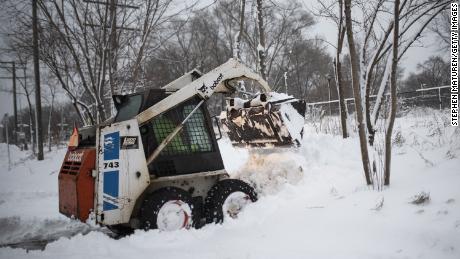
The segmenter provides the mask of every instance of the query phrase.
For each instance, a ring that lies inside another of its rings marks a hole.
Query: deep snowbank
[[[232,175],[253,182],[261,193],[260,200],[246,208],[237,220],[228,220],[222,225],[209,225],[199,230],[169,232],[149,231],[138,231],[133,235],[116,241],[102,233],[93,231],[86,235],[80,234],[69,239],[64,237],[48,245],[44,251],[26,251],[22,249],[0,248],[0,258],[186,258],[460,258],[460,136],[458,129],[448,127],[442,113],[430,110],[413,112],[397,120],[395,131],[395,146],[391,187],[380,192],[366,188],[361,168],[359,146],[356,137],[344,140],[339,137],[320,133],[307,125],[302,147],[296,150],[284,150],[262,156],[259,152],[232,148],[227,140],[220,143],[226,167]],[[60,151],[49,155],[45,162],[28,161],[9,172],[1,171],[0,218],[16,216],[25,221],[24,226],[29,229],[31,221],[39,225],[47,221],[58,220],[67,222],[69,228],[83,226],[59,215],[57,209],[57,171],[64,153]],[[423,205],[410,204],[412,197],[422,191],[430,193],[430,201]],[[3,241],[9,233],[0,230]],[[31,233],[38,231],[32,228]]]

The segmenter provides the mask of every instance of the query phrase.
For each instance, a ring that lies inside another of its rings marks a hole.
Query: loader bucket
[[[300,146],[301,141],[303,134],[303,129],[306,106],[304,101],[291,98],[290,100],[284,101],[268,102],[259,106],[228,109],[226,113],[221,115],[221,120],[224,132],[226,132],[229,138],[234,146],[255,147],[285,147]]]

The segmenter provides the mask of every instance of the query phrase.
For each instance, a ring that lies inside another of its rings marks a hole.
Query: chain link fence
[[[450,86],[439,86],[441,87],[436,87],[421,89],[417,89],[416,91],[398,92],[398,110],[401,111],[407,110],[416,107],[426,107],[443,110],[450,107]],[[340,112],[338,100],[333,100],[329,101],[324,101],[311,103],[307,103],[307,114],[314,117],[321,116],[338,116]],[[355,111],[355,103],[354,98],[347,98],[345,100],[349,115]],[[374,105],[376,96],[370,96],[371,108]],[[387,104],[390,97],[387,93],[384,98],[383,104]],[[386,114],[386,106],[382,105],[383,114]]]

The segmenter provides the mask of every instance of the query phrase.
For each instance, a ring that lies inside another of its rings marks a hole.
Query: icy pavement
[[[41,162],[32,161],[23,156],[16,160],[14,169],[7,171],[5,146],[0,146],[0,164],[0,243],[19,242],[28,238],[60,237],[57,241],[49,243],[43,251],[29,251],[8,247],[0,248],[0,258],[244,258],[460,258],[460,131],[445,125],[443,115],[433,111],[428,112],[421,111],[397,118],[391,187],[380,192],[368,189],[365,184],[360,161],[359,144],[355,137],[345,140],[335,136],[319,133],[313,128],[307,125],[303,146],[299,149],[263,155],[233,148],[224,140],[220,143],[225,165],[232,175],[253,182],[261,194],[259,201],[248,206],[236,220],[229,219],[223,225],[208,225],[198,230],[193,229],[173,232],[137,231],[133,235],[117,240],[99,231],[93,231],[89,226],[68,219],[58,213],[57,182],[57,172],[65,152],[61,150],[46,155],[47,159]],[[414,197],[422,192],[429,193],[430,200],[419,205],[411,204]]]

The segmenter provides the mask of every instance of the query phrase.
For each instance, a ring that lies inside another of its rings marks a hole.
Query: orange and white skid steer
[[[171,230],[201,226],[207,223],[222,222],[226,216],[235,217],[245,205],[257,201],[257,195],[252,186],[238,179],[231,179],[225,170],[217,141],[222,135],[219,127],[218,134],[214,132],[213,121],[205,102],[215,93],[231,95],[239,91],[238,85],[241,80],[252,80],[260,87],[259,93],[247,102],[237,98],[229,98],[227,110],[221,117],[224,130],[234,145],[253,147],[298,145],[301,137],[305,108],[304,102],[280,94],[272,93],[266,81],[236,60],[231,59],[204,75],[195,69],[160,89],[150,89],[132,94],[112,96],[118,112],[115,117],[102,124],[75,130],[59,174],[59,211],[65,215],[85,221],[92,216],[97,223],[116,231],[136,229],[152,229]]]

